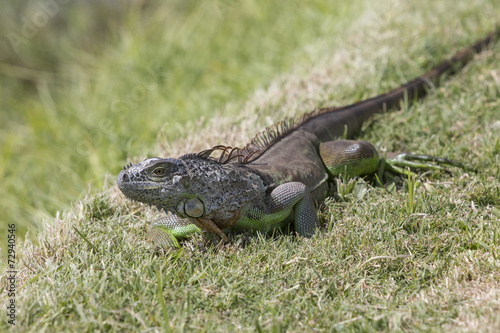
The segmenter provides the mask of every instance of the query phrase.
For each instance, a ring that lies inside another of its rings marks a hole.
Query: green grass
[[[500,325],[500,159],[499,151],[500,65],[500,44],[495,45],[415,106],[376,117],[359,136],[389,151],[410,151],[450,157],[479,168],[477,173],[453,170],[453,176],[443,175],[414,183],[404,180],[378,187],[363,181],[339,181],[337,199],[328,199],[321,209],[322,232],[309,241],[286,235],[269,236],[231,235],[227,245],[199,238],[185,242],[181,251],[167,252],[156,249],[145,240],[148,223],[158,215],[155,210],[126,201],[113,183],[77,202],[58,217],[48,221],[45,229],[36,239],[18,243],[18,324],[11,331],[290,331],[499,331]],[[304,26],[294,25],[294,13],[310,15],[310,11],[282,7],[288,17],[267,19],[268,24],[282,20],[284,40],[271,60],[241,62],[234,68],[224,69],[203,84],[179,83],[188,98],[183,99],[181,89],[169,97],[155,90],[120,122],[111,122],[116,142],[104,135],[85,158],[110,173],[129,156],[134,160],[150,154],[173,156],[220,143],[242,145],[256,132],[287,115],[295,115],[321,105],[342,105],[380,93],[418,75],[443,58],[486,34],[496,23],[500,10],[495,1],[479,0],[464,2],[445,1],[375,2],[359,7],[353,3],[340,31],[335,14],[324,14],[326,3],[316,2],[316,19],[330,17],[317,25],[323,28],[308,36]],[[33,95],[14,102],[27,87],[3,85],[14,92],[8,101],[20,111],[25,102],[36,110],[53,102],[59,108],[73,110],[40,124],[40,133],[61,121],[61,138],[72,138],[70,118],[91,129],[92,118],[119,116],[120,112],[105,114],[111,102],[125,98],[143,69],[152,67],[161,48],[160,37],[147,47],[137,17],[131,17],[106,39],[114,47],[99,52],[67,58],[61,77],[74,76],[56,87],[36,83]],[[211,104],[216,113],[202,121],[193,113],[186,124],[163,126],[170,116],[159,114],[183,100],[189,108]],[[255,24],[250,21],[270,5],[259,4],[227,17],[227,34]],[[236,38],[243,46],[242,57],[253,49],[266,27],[263,22],[255,39]],[[178,21],[185,31],[209,31],[208,27],[193,30],[200,18],[193,14]],[[197,67],[198,48],[181,54],[180,63]],[[76,174],[62,183],[69,188],[81,180]],[[77,110],[95,110],[88,122]],[[139,115],[156,120],[146,126]],[[5,181],[23,183],[9,173]],[[48,161],[37,172],[52,170]],[[104,160],[118,160],[108,170]],[[8,328],[3,311],[0,328]],[[32,172],[27,165],[15,172]],[[74,147],[60,148],[62,156]],[[3,292],[1,308],[9,300]],[[160,127],[157,148],[153,142]],[[303,42],[288,45],[296,37]],[[103,145],[108,155],[96,150]],[[223,92],[218,101],[213,92]],[[181,35],[172,34],[183,45]]]

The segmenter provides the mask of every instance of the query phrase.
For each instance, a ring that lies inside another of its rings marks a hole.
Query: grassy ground
[[[378,331],[498,331],[500,306],[500,117],[500,44],[496,45],[414,107],[378,117],[364,129],[360,137],[388,150],[404,150],[448,156],[478,167],[478,173],[455,170],[452,176],[443,175],[416,183],[414,192],[405,180],[377,188],[363,181],[339,182],[337,200],[328,200],[321,209],[322,233],[309,241],[286,236],[231,235],[229,244],[215,244],[199,239],[186,242],[179,252],[162,252],[145,241],[145,230],[157,211],[126,201],[113,184],[77,203],[55,219],[48,222],[43,233],[33,241],[17,242],[17,324],[12,331],[238,331]],[[234,68],[220,68],[220,81],[205,77],[206,84],[181,83],[194,99],[168,98],[154,85],[150,93],[130,111],[131,119],[114,114],[121,121],[112,125],[118,139],[109,144],[104,138],[94,146],[116,146],[109,158],[123,162],[128,155],[135,160],[148,153],[174,156],[220,143],[243,144],[257,131],[286,115],[293,115],[323,105],[343,105],[382,92],[416,76],[451,53],[485,35],[495,25],[500,9],[495,1],[479,0],[464,2],[443,1],[371,2],[357,9],[340,31],[333,18],[322,23],[315,37],[290,46],[269,39],[287,50],[280,58],[236,63]],[[50,106],[50,95],[68,99],[63,106],[76,105],[70,115],[85,125],[87,120],[73,112],[90,109],[106,110],[104,101],[124,99],[142,73],[133,67],[163,50],[160,35],[151,49],[143,50],[141,39],[132,34],[116,37],[123,47],[101,55],[105,61],[87,70],[96,77],[84,77],[86,66],[80,63],[80,73],[73,67],[63,75],[74,75],[75,86],[47,95],[42,85],[35,85],[40,101]],[[212,118],[198,122],[198,116],[187,116],[191,121],[171,131],[169,125],[158,135],[159,148],[133,151],[150,143],[140,128],[155,133],[162,125],[144,125],[138,115],[160,118],[159,111],[176,109],[171,99],[190,108],[211,104],[211,108],[224,107]],[[292,38],[306,28],[271,16],[266,22],[283,22],[282,38]],[[259,67],[276,65],[283,74],[259,80]],[[326,4],[316,2],[316,11],[298,10],[306,17],[325,18]],[[250,19],[266,14],[265,4],[243,9]],[[264,31],[264,27],[248,46],[233,46],[245,56],[252,51]],[[200,49],[182,53],[186,66],[200,64],[194,57]],[[194,32],[190,25],[204,20],[193,14],[181,27]],[[127,144],[121,141],[129,132],[139,133]],[[244,76],[238,67],[246,64],[253,69]],[[237,27],[246,20],[238,17],[229,19]],[[2,309],[9,302],[5,290],[2,296]],[[3,311],[0,327],[8,327]],[[222,93],[218,101],[210,91]],[[228,32],[241,29],[227,25]],[[146,36],[145,30],[130,30]],[[106,77],[116,75],[112,82]]]

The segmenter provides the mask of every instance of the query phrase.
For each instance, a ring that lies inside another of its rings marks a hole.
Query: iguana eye
[[[159,167],[155,169],[154,168],[153,173],[157,176],[163,176],[165,174],[166,170],[164,167]]]

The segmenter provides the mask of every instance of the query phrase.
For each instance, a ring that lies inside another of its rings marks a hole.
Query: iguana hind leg
[[[468,169],[461,163],[448,159],[427,155],[421,155],[405,153],[391,153],[384,159],[379,158],[376,148],[370,143],[366,141],[344,140],[339,140],[321,143],[319,147],[319,154],[323,161],[331,176],[337,177],[343,175],[349,178],[366,175],[374,174],[381,168],[386,171],[403,175],[418,176],[412,170],[418,169],[427,170],[441,170],[446,171],[443,166],[445,165],[458,167],[464,169]]]
[[[418,176],[409,169],[436,170],[447,171],[443,166],[452,166],[467,170],[472,170],[459,162],[444,158],[429,155],[425,155],[405,153],[390,153],[385,159],[386,164],[385,169],[391,172],[409,176]]]
[[[335,140],[337,141],[322,142],[319,147],[319,154],[330,175],[336,177],[343,175],[349,178],[371,174],[375,173],[379,167],[380,161],[378,153],[375,147],[370,143],[366,141],[342,140]]]

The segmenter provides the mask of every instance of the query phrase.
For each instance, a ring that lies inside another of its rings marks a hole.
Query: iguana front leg
[[[319,225],[318,219],[314,203],[309,190],[306,185],[300,182],[288,182],[278,186],[262,199],[258,199],[245,210],[240,218],[236,223],[234,227],[241,230],[251,230],[265,232],[281,227],[288,221],[293,220],[295,230],[300,236],[309,237],[313,236]]]
[[[203,230],[214,233],[220,236],[223,240],[228,241],[227,237],[217,225],[212,220],[205,218],[181,218],[173,214],[169,214],[167,217],[156,220],[151,228],[149,229],[148,234],[149,238],[152,239],[153,243],[161,247],[172,247],[176,248],[181,247],[177,239],[187,238],[197,233],[199,233]]]
[[[270,209],[271,215],[282,212],[289,211],[293,212],[295,230],[300,236],[309,237],[313,236],[319,225],[316,209],[309,190],[305,184],[298,182],[290,182],[281,185],[275,188],[266,199],[266,206]]]
[[[172,247],[176,248],[181,247],[177,239],[187,238],[197,233],[201,233],[201,229],[196,226],[189,218],[181,218],[173,214],[169,213],[166,217],[156,220],[148,231],[148,235],[156,245],[163,247]]]
[[[220,236],[224,241],[229,241],[228,237],[224,233],[211,219],[201,217],[199,218],[194,218],[190,220],[198,227],[203,230],[214,233]]]

